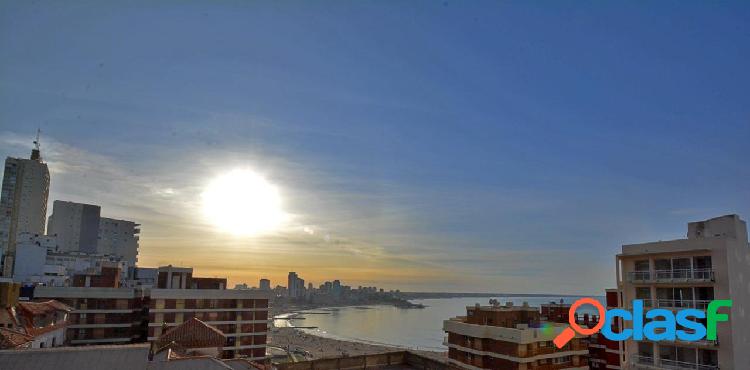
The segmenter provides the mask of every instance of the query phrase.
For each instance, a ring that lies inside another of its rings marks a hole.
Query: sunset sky
[[[212,1],[63,3],[38,1],[0,3],[0,156],[28,156],[37,127],[42,129],[42,150],[51,172],[50,210],[54,199],[100,204],[103,216],[133,220],[142,224],[140,262],[144,267],[170,264],[194,267],[196,276],[227,276],[231,284],[271,277],[273,285],[285,285],[288,270],[316,284],[338,278],[345,283],[406,290],[600,294],[614,283],[614,261],[621,244],[683,238],[688,222],[735,212],[750,219],[750,4],[743,2],[598,2],[350,2],[284,2]],[[212,181],[236,170],[250,171],[277,188],[285,218],[278,228],[255,235],[236,235],[216,227],[205,215],[202,195]]]

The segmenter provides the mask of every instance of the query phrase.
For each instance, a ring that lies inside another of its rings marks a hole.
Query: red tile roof
[[[174,342],[184,348],[195,348],[222,347],[226,344],[226,336],[220,331],[214,327],[207,324],[196,318],[192,318],[186,321],[162,334],[157,341],[157,345],[162,346]]]
[[[33,316],[37,316],[55,312],[58,311],[64,311],[68,312],[72,311],[72,308],[62,303],[55,300],[50,300],[43,302],[18,302],[17,307],[26,313],[27,313]]]
[[[20,332],[15,331],[10,329],[0,327],[0,349],[13,349],[18,348],[32,341],[33,337]]]

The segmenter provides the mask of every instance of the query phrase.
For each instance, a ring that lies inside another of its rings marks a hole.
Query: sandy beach
[[[348,356],[367,354],[381,353],[398,350],[394,347],[383,346],[338,340],[334,339],[317,336],[306,333],[301,330],[292,328],[275,328],[269,336],[269,344],[275,346],[283,348],[293,352],[299,353],[308,352],[307,359],[313,359]]]
[[[274,328],[269,335],[269,347],[278,347],[292,352],[298,360],[307,359],[315,359],[351,356],[389,352],[403,350],[403,348],[380,345],[338,340],[309,334],[298,329],[290,328]],[[420,351],[413,351],[433,358],[442,359],[446,356],[444,352]]]

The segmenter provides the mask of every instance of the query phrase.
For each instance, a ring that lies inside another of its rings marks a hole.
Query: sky
[[[141,223],[140,266],[177,265],[194,267],[194,275],[228,277],[230,282],[256,285],[261,276],[283,286],[290,270],[316,285],[338,278],[345,284],[419,291],[598,294],[615,285],[615,256],[623,244],[684,238],[687,222],[733,213],[750,218],[750,4],[745,2],[357,1],[219,1],[107,2],[1,1],[0,6],[0,156],[27,157],[37,128],[42,130],[42,153],[51,170],[51,198],[102,205],[102,216],[128,219]],[[278,187],[288,219],[283,227],[263,235],[235,236],[214,228],[201,213],[201,195],[212,180],[235,169],[253,170]]]

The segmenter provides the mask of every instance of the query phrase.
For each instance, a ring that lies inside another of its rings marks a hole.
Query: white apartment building
[[[1,270],[2,276],[12,277],[15,255],[16,238],[21,233],[44,234],[50,178],[47,164],[42,162],[38,147],[32,151],[30,159],[24,159],[8,157],[5,162],[2,189],[0,193],[0,255]]]
[[[55,236],[41,235],[26,233],[21,233],[16,244],[16,259],[13,280],[22,283],[28,283],[41,284],[49,286],[68,286],[73,275],[82,273],[86,273],[96,269],[105,263],[117,263],[121,270],[121,281],[126,281],[128,268],[131,267],[122,257],[111,255],[91,254],[74,251],[70,252],[55,252],[59,249]]]
[[[51,236],[27,233],[23,233],[18,236],[16,244],[16,251],[15,266],[13,274],[13,280],[22,283],[38,283],[50,286],[63,286],[67,284],[70,278],[66,273],[64,266],[46,264],[49,250],[55,250],[57,246],[56,237]]]
[[[123,260],[127,262],[130,266],[135,266],[137,261],[139,242],[140,225],[135,222],[102,217],[99,224],[98,241],[97,250],[99,254],[122,256]]]
[[[57,200],[53,204],[53,214],[49,217],[48,228],[48,234],[57,237],[57,247],[56,252],[72,252],[96,255],[117,256],[130,267],[134,267],[137,262],[139,243],[140,224],[130,221],[101,217],[101,211],[100,206]]]
[[[746,223],[736,215],[728,215],[703,221],[688,223],[687,239],[654,242],[622,246],[622,253],[617,256],[617,270],[618,288],[621,293],[620,307],[632,309],[632,300],[643,299],[646,308],[662,308],[676,310],[687,308],[706,309],[709,302],[715,299],[733,299],[729,322],[719,322],[717,341],[682,342],[678,340],[673,342],[627,341],[622,343],[624,368],[653,370],[668,369],[723,370],[727,369],[742,370],[750,368],[750,295],[750,252]]]

